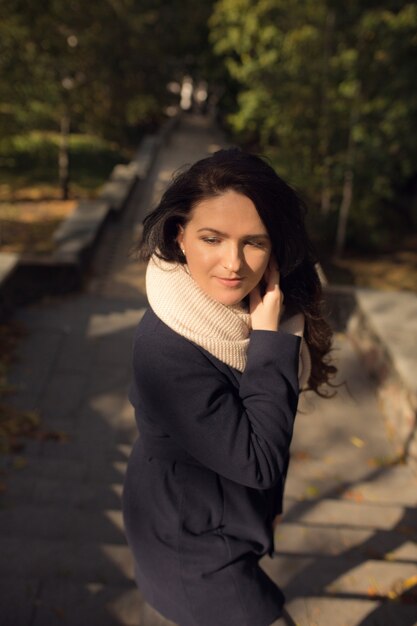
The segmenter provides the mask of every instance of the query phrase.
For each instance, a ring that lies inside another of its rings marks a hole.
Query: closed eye
[[[215,237],[202,237],[201,240],[209,244],[215,244],[219,242],[220,240],[219,238]]]
[[[258,249],[265,249],[268,245],[267,241],[253,240],[248,240],[244,242],[244,243],[252,246]],[[221,242],[221,238],[213,236],[211,237],[201,237],[201,240],[211,245],[213,245],[217,244]]]
[[[265,243],[260,241],[248,240],[246,243],[257,248],[264,249],[266,245]]]

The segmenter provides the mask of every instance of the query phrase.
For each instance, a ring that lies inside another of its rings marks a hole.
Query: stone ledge
[[[417,357],[416,353],[417,339],[417,296],[411,292],[387,291],[380,291],[365,289],[356,289],[356,295],[359,308],[367,318],[375,334],[385,346],[399,375],[411,392],[417,395],[417,380],[416,373]]]
[[[146,178],[152,166],[156,154],[163,142],[162,135],[146,135],[143,139],[139,148],[132,160],[132,165],[135,169],[139,178]]]
[[[0,255],[0,320],[2,317],[2,311],[5,314],[11,311],[13,307],[13,301],[10,288],[10,284],[13,280],[13,276],[19,264],[19,255],[15,253],[8,253],[2,252]]]
[[[356,291],[354,287],[350,286],[327,284],[322,283],[325,306],[325,311],[332,326],[337,332],[345,332],[349,320],[357,306]]]
[[[10,253],[2,252],[0,255],[0,284],[8,278],[11,274],[17,265],[19,260],[19,255],[16,253]]]
[[[136,176],[128,179],[126,178],[112,179],[105,183],[97,197],[98,201],[107,204],[111,210],[117,213],[121,213],[125,206],[133,190],[138,179]]]
[[[110,203],[103,200],[95,200],[89,201],[83,200],[79,202],[74,211],[57,229],[53,235],[53,239],[57,246],[57,252],[68,250],[76,251],[93,242],[102,223],[111,209]]]
[[[415,374],[417,368],[417,296],[412,292],[385,291],[339,286],[327,286],[324,291],[330,318],[336,330],[343,330],[350,338],[362,356],[365,367],[376,383],[378,398],[393,442],[396,448],[398,456],[406,459],[417,472],[417,378]]]
[[[139,171],[134,161],[127,164],[119,164],[114,167],[110,176],[110,181],[122,181],[128,183],[133,181],[137,178],[139,178]]]

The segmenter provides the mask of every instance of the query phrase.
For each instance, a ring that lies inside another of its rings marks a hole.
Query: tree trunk
[[[70,118],[67,108],[61,116],[60,127],[60,144],[58,161],[59,169],[59,182],[61,190],[61,197],[63,200],[67,200],[69,196],[69,182],[70,178],[69,169],[69,146]]]
[[[326,215],[329,213],[331,205],[330,177],[329,167],[325,162],[323,166],[322,181],[321,195],[320,210],[322,215]]]
[[[331,203],[330,178],[329,155],[329,136],[330,132],[328,116],[329,105],[328,100],[329,72],[329,60],[331,56],[332,41],[333,37],[335,21],[335,11],[327,11],[324,29],[324,38],[322,68],[322,92],[321,113],[320,136],[320,152],[323,165],[322,169],[321,192],[321,212],[324,216],[329,212]]]
[[[339,211],[339,215],[337,233],[334,253],[336,257],[341,257],[343,253],[345,244],[347,223],[348,217],[352,202],[353,192],[353,182],[354,178],[352,165],[345,168],[342,199]]]
[[[359,119],[360,101],[360,86],[358,86],[355,97],[351,105],[351,110],[349,124],[349,131],[343,182],[342,198],[339,210],[338,223],[334,252],[335,257],[341,257],[344,251],[348,218],[351,207],[353,197],[354,181],[355,145],[354,135],[355,127]]]

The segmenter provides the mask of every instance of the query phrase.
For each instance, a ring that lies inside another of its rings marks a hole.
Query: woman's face
[[[225,305],[237,304],[259,283],[267,267],[271,252],[271,242],[266,229],[258,214],[254,204],[248,197],[231,190],[219,196],[203,200],[195,206],[191,212],[189,221],[179,231],[177,239],[180,248],[184,251],[191,276],[205,293],[215,300]]]

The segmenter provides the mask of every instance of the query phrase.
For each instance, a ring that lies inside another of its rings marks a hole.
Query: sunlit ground
[[[46,199],[44,200],[24,200],[13,202],[0,202],[0,251],[5,252],[26,253],[47,253],[52,251],[54,247],[52,236],[60,223],[74,211],[76,200],[63,201],[58,199]]]

